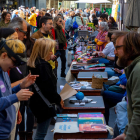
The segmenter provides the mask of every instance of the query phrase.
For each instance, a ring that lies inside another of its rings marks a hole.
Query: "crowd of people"
[[[75,41],[78,35],[78,30],[75,26],[85,25],[92,22],[95,28],[91,35],[96,37],[92,40],[88,41],[89,44],[96,43],[96,53],[100,56],[99,63],[105,63],[107,67],[111,67],[115,69],[105,69],[109,77],[114,76],[119,76],[119,82],[112,86],[104,85],[103,97],[105,105],[105,116],[106,124],[108,125],[110,115],[109,114],[109,108],[116,106],[116,112],[117,116],[116,123],[120,135],[113,140],[136,140],[140,139],[139,133],[140,129],[139,124],[140,126],[139,119],[140,113],[139,109],[140,105],[139,83],[140,77],[139,78],[140,52],[140,35],[135,32],[128,32],[118,31],[117,24],[112,16],[109,17],[105,8],[103,13],[98,9],[94,9],[92,10],[88,8],[84,10],[80,9],[62,9],[58,10],[53,8],[51,9],[36,9],[35,7],[31,8],[22,6],[17,10],[10,9],[10,11],[4,10],[2,11],[0,25],[0,102],[0,140],[17,140],[17,134],[19,134],[20,140],[30,140],[32,139],[35,117],[37,120],[37,128],[34,140],[44,140],[49,126],[54,119],[55,116],[38,93],[40,90],[44,98],[48,99],[49,103],[54,103],[61,108],[63,107],[64,103],[57,91],[57,70],[58,64],[57,59],[58,53],[61,60],[61,74],[60,76],[65,78],[66,62],[67,37],[65,36],[73,37],[73,42]],[[26,130],[25,129],[25,111],[27,115]]]

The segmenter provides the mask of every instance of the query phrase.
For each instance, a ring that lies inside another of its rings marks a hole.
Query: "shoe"
[[[51,121],[50,125],[51,123],[51,125],[55,125],[56,121],[55,118],[52,118]]]
[[[66,75],[65,73],[61,73],[61,77],[64,77],[65,79]]]
[[[26,132],[22,131],[24,132],[18,132],[19,136],[19,140],[26,140]]]
[[[27,132],[26,135],[26,140],[32,140],[32,138],[33,132]]]

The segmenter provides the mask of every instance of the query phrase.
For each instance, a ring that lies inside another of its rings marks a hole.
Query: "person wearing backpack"
[[[83,25],[83,20],[79,11],[78,9],[76,12],[76,14],[73,18],[73,22],[74,36],[74,41],[78,35],[78,27],[81,25]]]

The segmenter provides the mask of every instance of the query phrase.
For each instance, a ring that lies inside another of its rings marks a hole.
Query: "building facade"
[[[11,8],[16,9],[18,5],[17,4],[17,0],[0,0],[0,9],[3,7],[9,9],[13,9]]]

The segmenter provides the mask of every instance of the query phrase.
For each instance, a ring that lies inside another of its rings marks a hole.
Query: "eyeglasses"
[[[23,29],[19,29],[19,31],[24,33],[25,36],[27,36],[28,32],[26,31],[21,30]]]
[[[121,45],[119,46],[115,46],[116,51],[118,48],[125,46],[123,45]]]
[[[19,66],[19,65],[17,61],[12,59],[12,58],[8,53],[8,56],[12,61],[14,65],[15,66]]]

